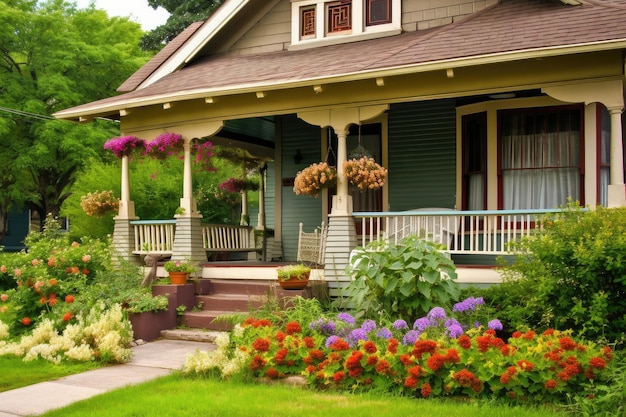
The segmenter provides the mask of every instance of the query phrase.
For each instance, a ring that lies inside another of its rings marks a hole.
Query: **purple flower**
[[[409,329],[408,325],[405,320],[399,319],[400,320],[396,320],[392,325],[393,328],[397,330]]]
[[[456,338],[463,334],[464,332],[463,328],[457,320],[453,318],[451,318],[445,322],[446,332],[446,333],[449,337]]]
[[[358,342],[358,341],[363,340],[363,341],[368,340],[367,333],[364,329],[360,328],[351,331],[348,337],[348,342],[351,346],[355,346]]]
[[[342,312],[343,313],[339,313],[337,318],[342,321],[348,324],[353,325],[354,325],[355,321],[354,317],[348,313]]]
[[[311,330],[315,330],[323,334],[330,335],[334,334],[336,328],[334,322],[329,320],[320,318],[320,319],[314,321],[310,323],[309,327]]]
[[[146,150],[149,155],[159,159],[165,159],[166,157],[180,153],[183,149],[183,140],[181,134],[169,133],[163,133],[150,142],[146,146]]]
[[[331,335],[326,339],[325,346],[326,348],[330,348],[334,342],[335,343],[339,338],[339,337],[335,335]]]
[[[377,336],[385,339],[389,339],[393,336],[391,331],[389,329],[385,328],[380,328],[377,333]]]
[[[426,330],[427,328],[431,326],[431,322],[428,317],[423,317],[419,319],[418,319],[414,322],[413,329],[417,329],[420,333]]]
[[[109,150],[114,153],[115,156],[119,158],[130,155],[135,151],[144,151],[146,147],[145,141],[135,136],[123,136],[121,137],[116,137],[109,140],[104,144],[104,149]]]
[[[484,301],[482,297],[476,298],[470,297],[458,303],[453,306],[453,312],[466,313],[470,313],[475,310],[477,306],[484,304]]]
[[[376,323],[372,320],[368,320],[370,319],[366,320],[365,320],[361,326],[362,329],[369,333],[371,331],[375,330],[377,327]]]
[[[446,319],[446,314],[444,309],[440,307],[433,307],[435,308],[431,309],[427,316],[431,321],[442,320]]]
[[[488,327],[490,330],[499,331],[503,329],[503,325],[502,324],[498,319],[495,319],[488,322]]]
[[[403,344],[408,346],[411,345],[415,344],[421,333],[415,330],[409,330],[405,335],[403,338]]]

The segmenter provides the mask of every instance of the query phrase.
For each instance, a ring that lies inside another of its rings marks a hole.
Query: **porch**
[[[537,219],[542,216],[561,213],[561,209],[543,210],[506,210],[460,211],[442,208],[428,208],[399,212],[359,212],[353,214],[356,246],[364,246],[373,241],[382,240],[397,244],[407,236],[416,235],[445,247],[457,266],[458,283],[470,285],[487,285],[500,282],[501,278],[495,267],[497,257],[510,255],[507,249],[507,243],[529,235],[538,227]],[[273,280],[276,276],[276,268],[295,259],[282,259],[281,239],[272,237],[249,226],[205,224],[201,226],[202,244],[207,257],[199,263],[202,268],[197,277],[205,279],[236,280]],[[134,241],[131,257],[138,263],[142,263],[142,257],[149,254],[158,255],[163,259],[172,256],[176,231],[176,220],[144,220],[130,222]],[[325,271],[332,267],[333,251],[331,246],[326,248],[326,266],[314,270],[312,280],[325,281]],[[167,276],[161,265],[157,267],[157,276]]]

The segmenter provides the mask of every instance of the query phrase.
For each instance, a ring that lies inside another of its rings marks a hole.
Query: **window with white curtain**
[[[599,148],[600,160],[599,183],[598,185],[599,195],[598,201],[602,206],[607,207],[608,203],[608,188],[610,177],[610,144],[611,124],[610,115],[606,107],[602,106],[601,113],[601,126],[600,149]]]
[[[525,109],[499,112],[500,145],[500,191],[502,209],[551,209],[567,203],[568,198],[581,201],[582,153],[582,106],[561,108]]]

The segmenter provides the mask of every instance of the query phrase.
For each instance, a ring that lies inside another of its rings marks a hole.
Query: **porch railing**
[[[359,243],[364,246],[374,240],[386,240],[396,244],[406,237],[412,235],[420,236],[436,243],[445,245],[451,254],[488,254],[499,255],[507,253],[507,243],[531,234],[537,226],[536,219],[542,215],[562,212],[562,209],[544,210],[498,210],[476,211],[436,210],[421,209],[412,211],[396,212],[366,212],[354,213],[354,217],[360,221],[360,230]]]
[[[149,254],[153,253],[166,254],[171,254],[174,240],[175,228],[176,220],[138,220],[130,222],[134,229],[134,234],[135,240],[133,254]]]

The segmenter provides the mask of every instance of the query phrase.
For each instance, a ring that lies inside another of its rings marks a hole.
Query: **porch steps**
[[[180,323],[184,327],[220,331],[227,331],[232,329],[232,324],[225,318],[229,315],[244,313],[263,306],[271,297],[275,297],[280,301],[284,302],[287,298],[297,296],[310,297],[309,291],[305,290],[299,291],[292,291],[283,290],[277,285],[276,280],[235,280],[201,279],[197,285],[197,294],[195,298],[196,307],[191,311],[185,311],[182,315]]]

